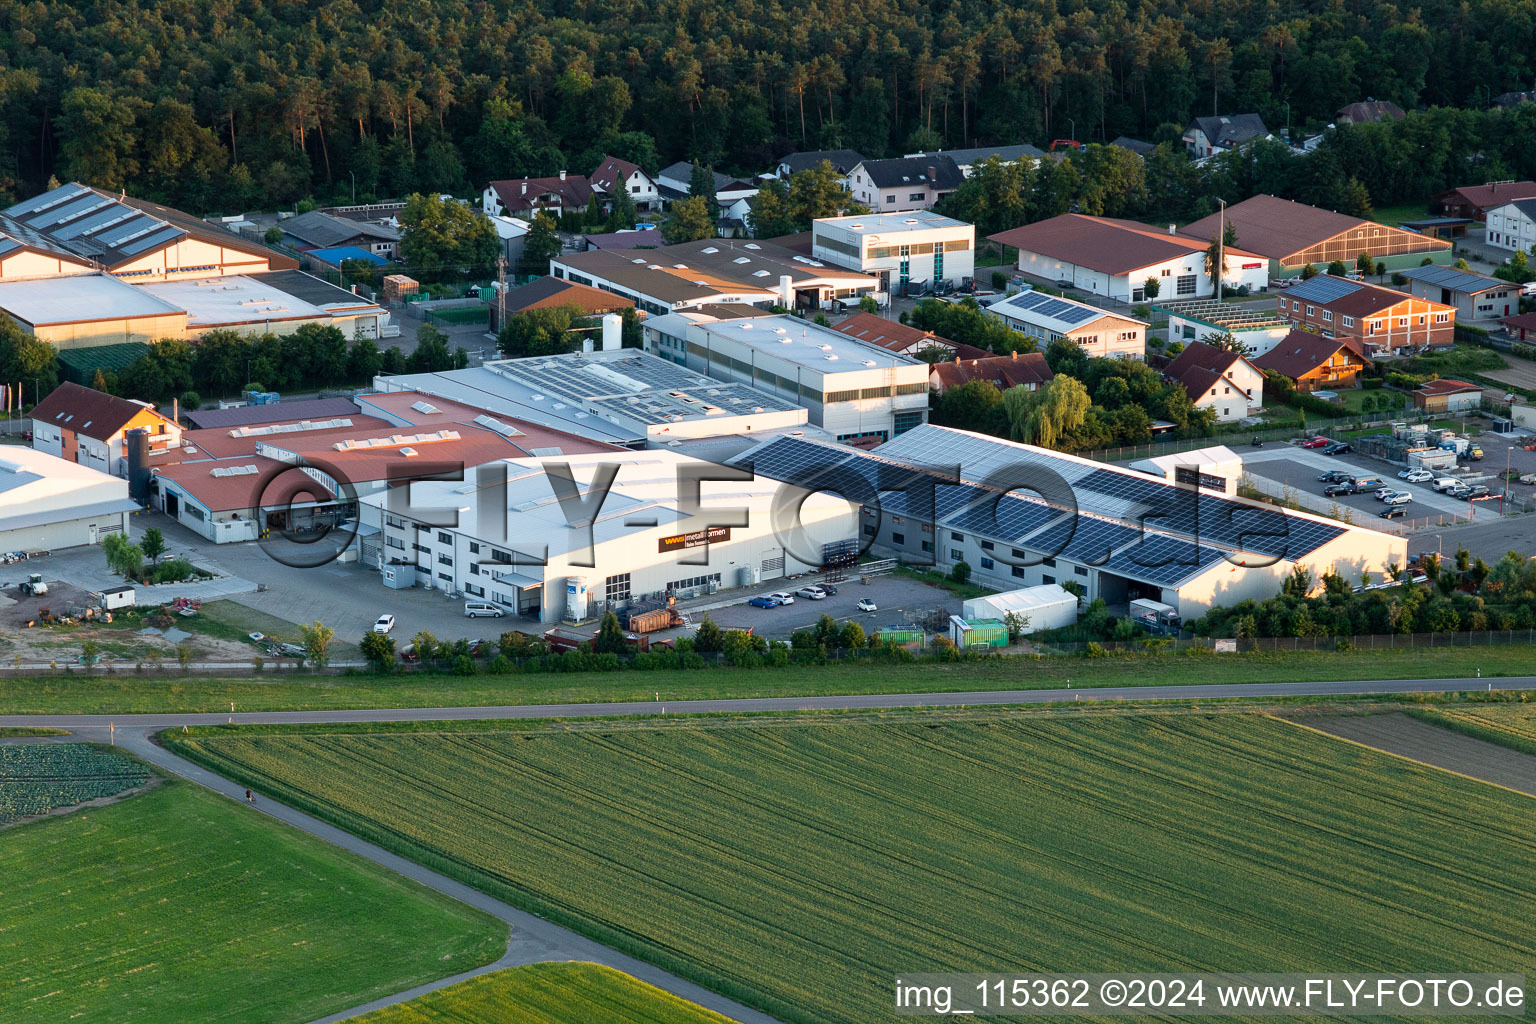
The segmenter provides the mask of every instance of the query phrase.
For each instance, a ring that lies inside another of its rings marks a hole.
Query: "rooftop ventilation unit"
[[[417,401],[412,403],[411,408],[418,412],[429,415],[441,412],[438,408],[424,401]]]

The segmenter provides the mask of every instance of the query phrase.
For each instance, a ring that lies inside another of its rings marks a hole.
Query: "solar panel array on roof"
[[[1043,503],[1009,495],[1002,495],[996,500],[980,500],[945,521],[945,527],[964,530],[1017,543],[1044,527],[1071,514]],[[1060,542],[1064,544],[1067,538],[1063,537]]]
[[[1002,304],[1003,308],[1023,312],[1030,312],[1068,324],[1077,324],[1102,315],[1104,311],[1072,301],[1062,299],[1044,292],[1029,290],[1012,297]]]
[[[1473,293],[1499,287],[1508,287],[1510,283],[1447,267],[1432,265],[1401,270],[1404,277],[1441,287],[1469,293]]]
[[[1299,298],[1306,301],[1324,304],[1332,302],[1361,290],[1363,286],[1358,283],[1325,275],[1320,275],[1289,288],[1289,295],[1293,298]]]
[[[1218,549],[1155,534],[1146,534],[1141,541],[1116,553],[1102,568],[1109,572],[1154,585],[1172,587],[1197,574],[1220,559],[1223,553]]]
[[[159,246],[176,241],[187,235],[186,231],[105,194],[75,183],[70,183],[8,208],[0,217],[8,234],[19,237],[12,228],[23,226],[33,237],[25,239],[27,244],[76,257],[86,257],[116,267]]]

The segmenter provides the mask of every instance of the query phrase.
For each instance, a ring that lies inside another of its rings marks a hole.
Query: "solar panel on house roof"
[[[1321,275],[1294,286],[1289,290],[1291,297],[1318,303],[1329,303],[1359,291],[1363,286],[1354,282],[1328,276]]]

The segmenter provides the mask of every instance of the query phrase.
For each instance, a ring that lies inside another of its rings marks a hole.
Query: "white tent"
[[[1078,603],[1075,596],[1057,584],[1047,584],[966,600],[963,604],[963,616],[964,620],[987,619],[1005,620],[1008,613],[1015,613],[1029,620],[1024,632],[1029,633],[1076,624]]]

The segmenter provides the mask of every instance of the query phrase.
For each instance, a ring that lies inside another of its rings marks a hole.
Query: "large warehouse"
[[[923,425],[868,453],[796,438],[772,439],[732,460],[736,466],[752,465],[756,474],[842,495],[864,505],[860,541],[875,552],[950,571],[957,562],[968,563],[977,582],[1002,590],[1072,581],[1083,587],[1085,601],[1100,597],[1113,605],[1148,597],[1174,606],[1184,619],[1198,617],[1214,606],[1275,596],[1295,565],[1305,566],[1317,581],[1331,569],[1357,584],[1365,571],[1382,578],[1388,564],[1406,564],[1406,541],[1401,537],[1309,514],[1186,487],[1131,470],[1045,449],[938,426]],[[938,482],[934,471],[958,470],[958,484]],[[932,498],[924,496],[924,485],[933,484]]]
[[[831,551],[850,549],[858,528],[857,510],[832,495],[810,495],[799,508],[798,531],[772,512],[781,485],[770,479],[717,482],[721,467],[664,449],[616,456],[609,454],[507,459],[484,467],[468,482],[418,482],[412,486],[409,509],[380,493],[361,499],[360,524],[381,530],[384,548],[379,567],[389,586],[419,585],[488,600],[516,613],[549,622],[590,619],[609,609],[620,612],[642,602],[674,597],[681,599],[801,573],[826,561]],[[554,464],[568,465],[582,508],[562,506],[550,470]],[[698,487],[699,514],[684,512],[687,472],[696,470],[707,477]],[[593,481],[608,465],[618,468],[610,489],[594,510]],[[505,491],[497,495],[505,467]],[[451,516],[455,525],[436,525]]]
[[[139,507],[129,498],[127,481],[92,468],[27,448],[8,446],[0,451],[0,551],[53,550],[97,543],[105,534],[127,532],[129,514]]]

